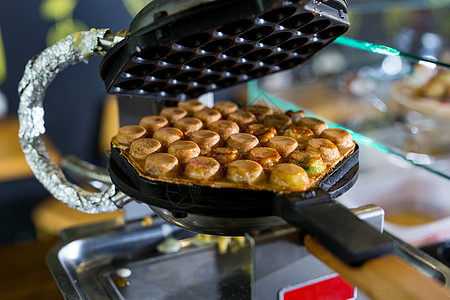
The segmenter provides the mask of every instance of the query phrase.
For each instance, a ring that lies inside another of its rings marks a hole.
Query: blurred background
[[[268,94],[302,107],[324,118],[368,136],[400,155],[390,156],[376,150],[377,145],[368,143],[362,152],[361,164],[362,172],[361,181],[342,202],[350,206],[362,205],[360,193],[373,194],[364,201],[391,203],[387,199],[393,195],[404,203],[413,199],[418,207],[431,198],[439,198],[438,205],[449,199],[448,187],[450,142],[449,129],[450,120],[448,91],[429,100],[410,101],[409,92],[417,90],[440,72],[433,65],[419,64],[396,57],[387,57],[338,45],[330,45],[300,68],[259,79],[258,87]],[[23,158],[17,136],[18,127],[16,113],[19,102],[17,88],[27,62],[33,56],[60,39],[71,33],[92,28],[109,28],[114,32],[128,27],[134,16],[148,1],[129,0],[115,1],[40,0],[36,1],[4,1],[0,3],[0,224],[0,245],[14,244],[53,234],[63,227],[94,221],[90,216],[67,211],[49,200],[50,196],[33,177]],[[95,57],[86,64],[80,64],[63,71],[49,87],[45,100],[47,138],[53,157],[57,162],[62,155],[73,154],[96,165],[107,166],[103,150],[118,124],[116,103],[106,93],[98,72],[101,57]],[[402,51],[450,62],[450,0],[410,0],[394,1],[350,0],[348,4],[351,27],[345,36],[390,46]],[[217,99],[231,98],[245,104],[245,85],[218,93]],[[438,215],[416,221],[414,225],[448,221],[450,207],[444,209],[437,207]],[[413,232],[411,242],[420,245],[450,238],[450,228],[443,237],[431,241],[427,235],[417,240],[417,232]],[[384,194],[374,195],[385,187],[386,171],[400,179]],[[124,115],[143,100],[119,99]],[[411,189],[413,185],[417,191],[406,195],[398,192]],[[120,218],[122,214],[116,213],[103,218]],[[423,165],[426,169],[413,167],[411,162]],[[414,97],[421,98],[421,94],[413,93]],[[416,200],[412,195],[423,195]],[[444,78],[443,86],[450,83]]]

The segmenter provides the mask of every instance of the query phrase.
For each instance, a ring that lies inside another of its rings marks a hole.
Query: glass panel
[[[443,164],[441,160],[436,159],[429,155],[425,154],[415,153],[404,150],[397,147],[392,143],[390,144],[386,144],[379,142],[375,139],[359,133],[335,123],[325,119],[323,116],[319,116],[294,104],[282,99],[260,89],[257,81],[250,81],[247,85],[247,99],[249,105],[257,101],[262,101],[284,110],[297,110],[304,109],[308,117],[317,117],[323,120],[325,120],[330,127],[337,127],[345,129],[351,133],[354,140],[359,144],[375,149],[379,151],[397,156],[414,165],[436,174],[450,180],[450,168]],[[381,141],[387,137],[380,137]],[[448,132],[443,132],[443,134],[448,134]],[[391,134],[392,130],[387,132]]]

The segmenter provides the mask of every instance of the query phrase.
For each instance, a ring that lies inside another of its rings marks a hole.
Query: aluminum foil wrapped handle
[[[23,77],[19,84],[18,91],[20,98],[18,113],[20,127],[19,132],[20,142],[27,161],[35,176],[54,197],[70,207],[86,213],[95,213],[110,212],[118,209],[116,202],[121,196],[114,185],[102,192],[90,192],[68,181],[62,171],[51,159],[42,137],[45,132],[43,100],[47,88],[59,72],[71,65],[81,62],[86,62],[90,57],[103,54],[104,50],[100,42],[110,32],[106,29],[94,30],[78,32],[68,36],[62,40],[47,48],[38,55],[34,57],[27,63]]]

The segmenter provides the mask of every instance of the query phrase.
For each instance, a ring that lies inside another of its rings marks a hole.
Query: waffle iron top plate
[[[127,37],[106,54],[100,65],[100,73],[109,94],[128,95],[158,99],[171,99],[180,101],[197,97],[205,93],[236,85],[263,76],[298,66],[349,29],[346,1],[340,0],[316,1],[236,0],[210,1],[172,14],[154,5],[150,4],[139,13],[131,25]]]

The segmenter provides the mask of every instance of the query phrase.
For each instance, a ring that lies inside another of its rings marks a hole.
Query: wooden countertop
[[[18,245],[0,247],[0,292],[0,299],[17,300],[22,299],[27,300],[31,299],[36,300],[43,300],[64,299],[45,262],[45,258],[46,254],[51,247],[58,242],[55,240],[44,242],[34,242]]]

